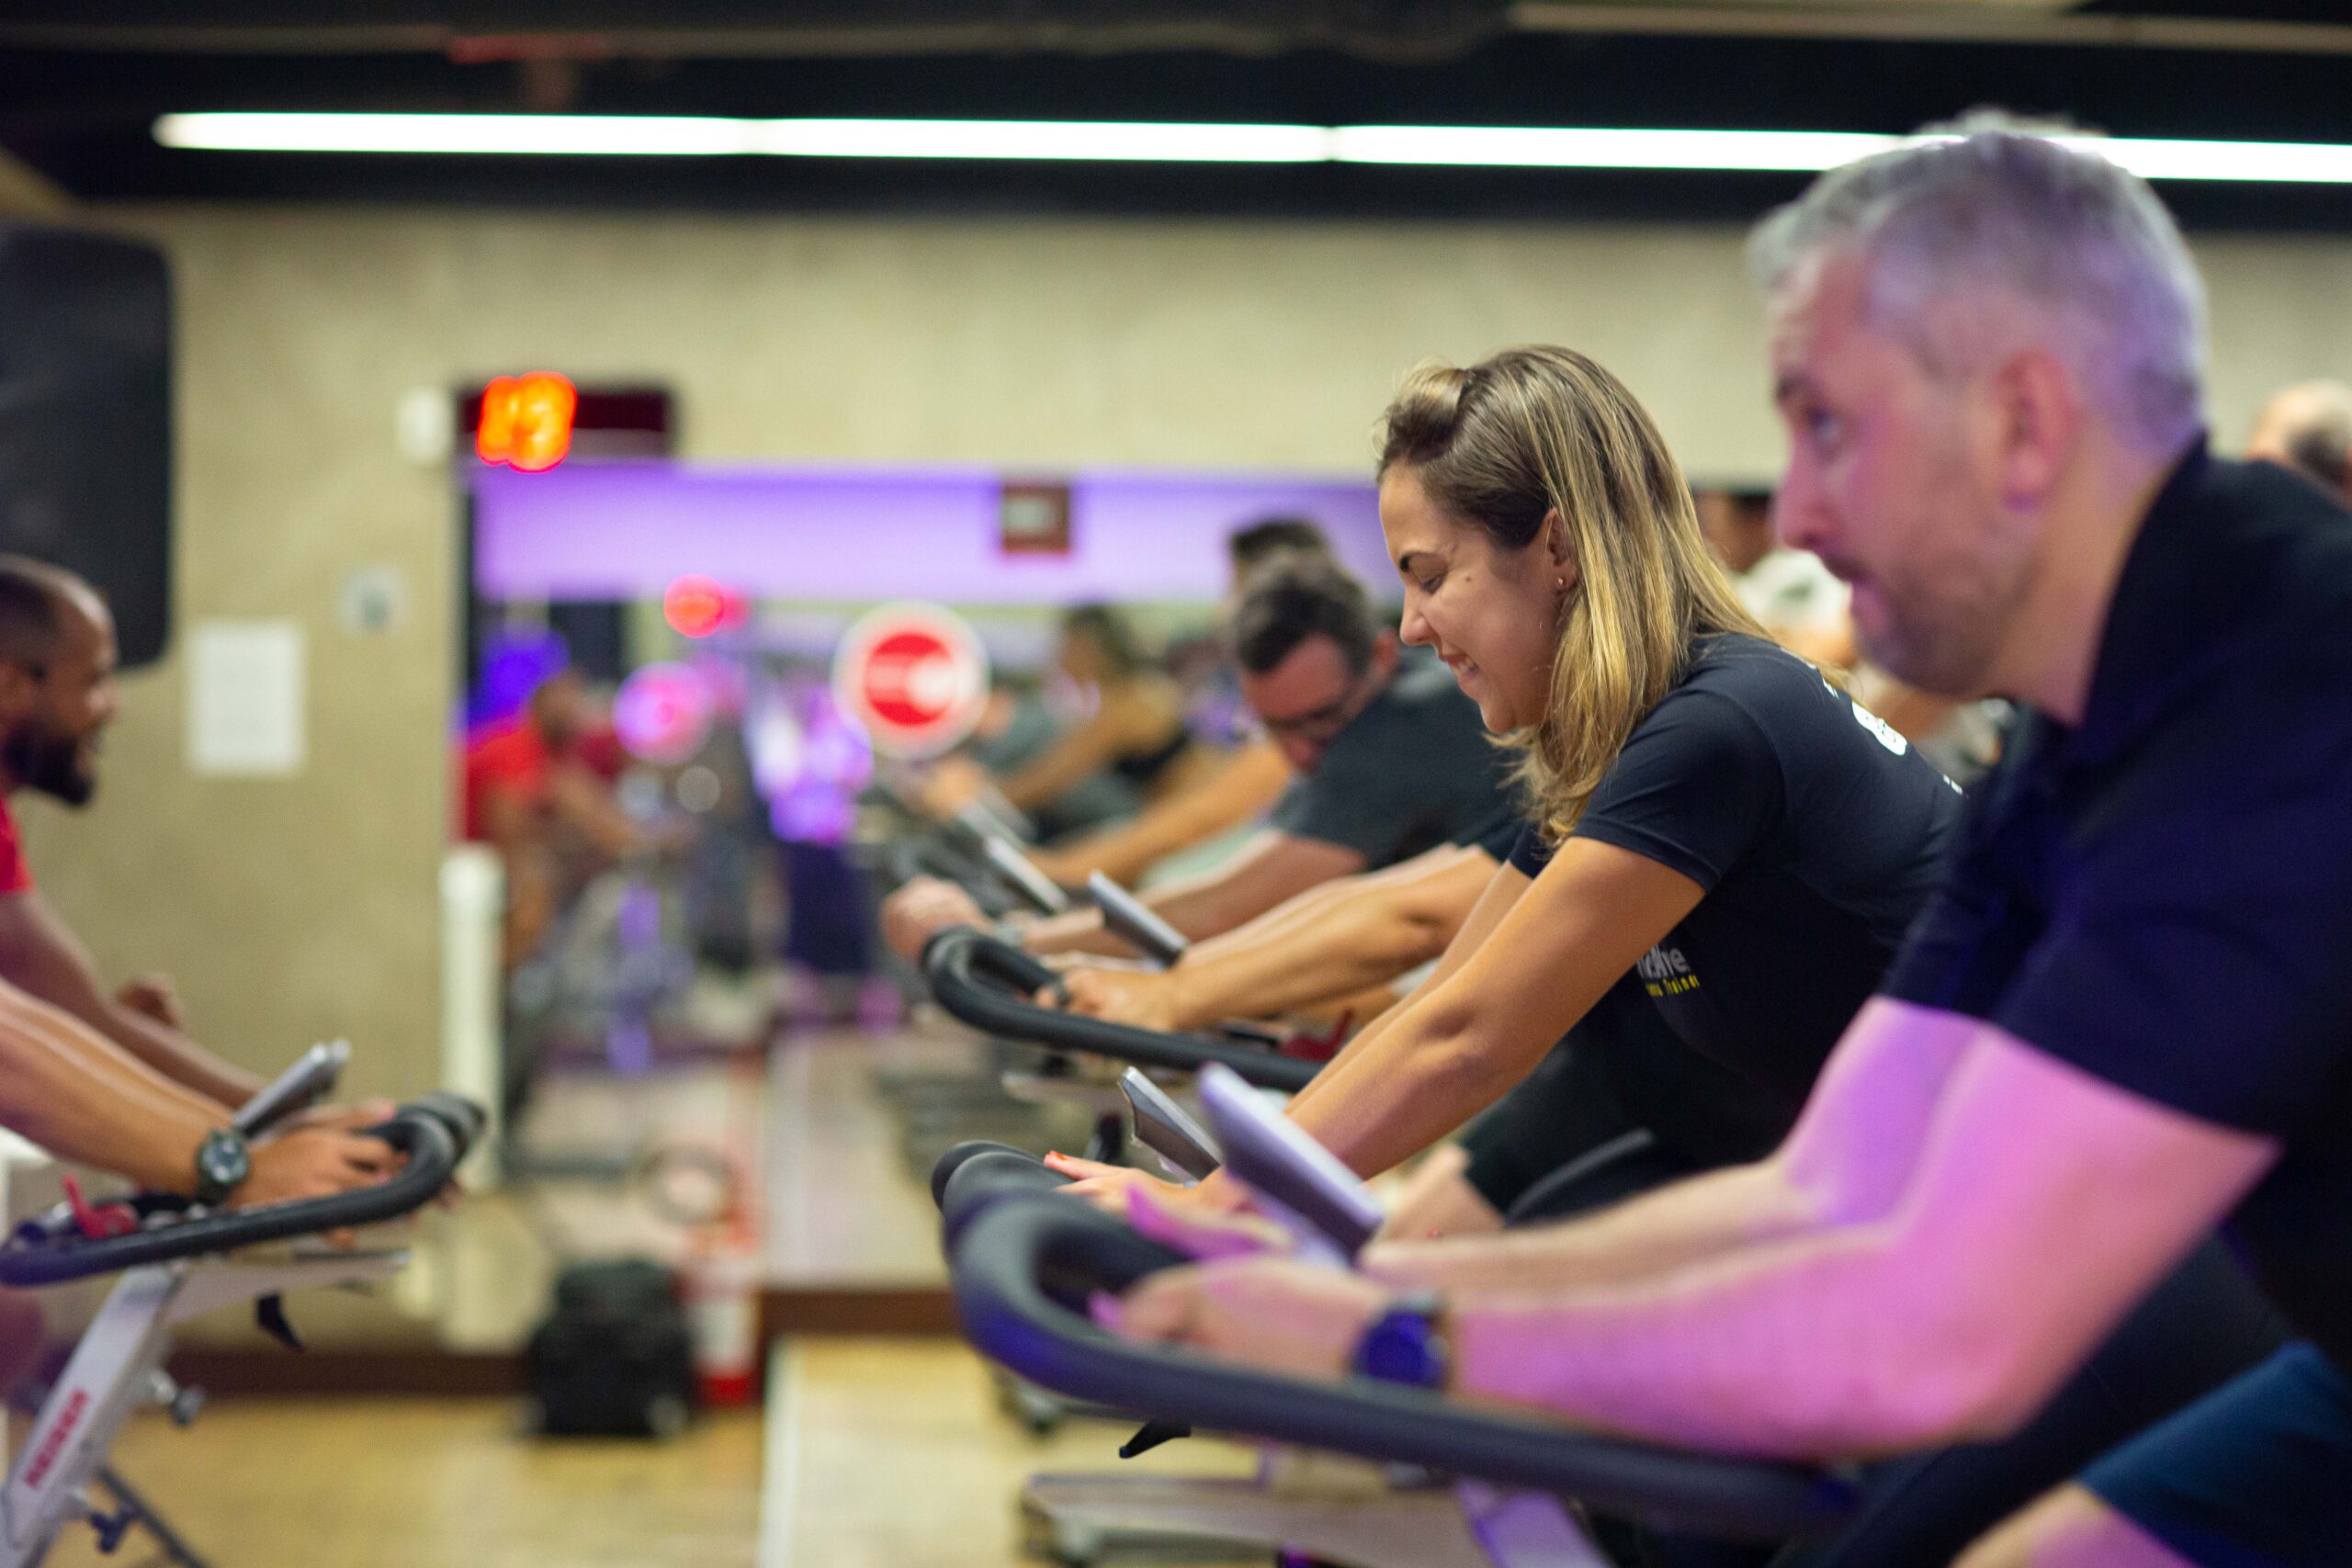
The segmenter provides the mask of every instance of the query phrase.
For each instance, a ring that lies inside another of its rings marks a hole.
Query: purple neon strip
[[[910,596],[974,604],[1051,604],[1090,601],[1214,599],[1226,589],[1225,537],[1236,528],[1266,515],[1304,515],[1323,525],[1343,559],[1380,592],[1393,575],[1383,550],[1372,483],[1264,476],[1092,471],[1072,479],[1072,552],[1067,556],[1006,555],[999,549],[998,488],[1005,474],[971,468],[738,468],[653,464],[583,464],[531,476],[487,467],[474,472],[477,590],[489,600],[655,598],[676,576],[703,573],[756,597],[860,602]]]

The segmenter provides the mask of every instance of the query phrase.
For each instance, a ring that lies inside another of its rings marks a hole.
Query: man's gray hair
[[[2074,128],[1979,110],[1955,122],[1924,129],[1916,141],[1823,174],[1799,199],[1768,215],[1749,239],[1750,273],[1768,298],[1811,259],[1845,253],[1860,255],[1867,269],[1867,310],[1873,324],[1905,341],[1938,371],[1963,370],[1972,351],[2001,349],[1946,306],[1988,287],[2007,295],[2058,330],[2046,347],[2064,357],[2125,440],[2167,453],[2193,437],[2202,426],[2205,292],[2177,227],[2146,183],[2093,150],[2097,143]]]

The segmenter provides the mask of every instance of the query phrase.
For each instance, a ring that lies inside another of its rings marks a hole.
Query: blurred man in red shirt
[[[506,874],[505,965],[510,972],[537,951],[565,899],[565,891],[585,882],[583,872],[653,846],[651,839],[623,811],[612,789],[628,761],[610,725],[599,712],[580,672],[568,667],[547,678],[513,718],[478,730],[467,742],[463,761],[463,822],[465,838],[492,845],[500,854]]]

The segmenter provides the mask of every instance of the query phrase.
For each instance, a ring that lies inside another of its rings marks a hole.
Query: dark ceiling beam
[[[2352,54],[2352,25],[2172,16],[2071,13],[2061,6],[1993,3],[1861,6],[1611,4],[1560,0],[1516,0],[1509,11],[1511,28],[1523,32],[1812,39],[2187,50],[2230,53]]]
[[[807,59],[1007,53],[1087,55],[1204,51],[1260,57],[1317,47],[1405,64],[1455,57],[1505,32],[1741,37],[2198,50],[2219,52],[2352,54],[2352,24],[2083,11],[2075,0],[1934,0],[1926,4],[1736,1],[1688,4],[1588,0],[1197,0],[1147,7],[1084,0],[1034,0],[1023,6],[928,0],[895,7],[890,21],[876,23],[869,7],[838,3],[800,6],[800,21],[778,26],[770,6],[705,6],[695,23],[649,26],[613,18],[604,6],[470,6],[479,20],[449,22],[449,7],[417,6],[426,19],[358,22],[277,20],[283,7],[219,6],[207,20],[0,22],[0,49],[223,54],[439,54],[462,62],[501,59]]]
[[[254,54],[435,53],[463,61],[491,58],[816,59],[879,56],[1029,53],[1074,55],[1203,51],[1260,56],[1325,48],[1378,62],[1419,64],[1457,58],[1505,32],[1508,0],[1159,0],[1148,6],[1119,0],[904,0],[884,11],[849,0],[823,0],[797,6],[792,21],[778,21],[776,6],[718,1],[681,20],[676,10],[651,26],[638,19],[646,12],[606,5],[516,4],[413,8],[422,18],[354,23],[283,19],[283,6],[215,6],[208,17],[152,21],[0,22],[0,47],[60,51]]]

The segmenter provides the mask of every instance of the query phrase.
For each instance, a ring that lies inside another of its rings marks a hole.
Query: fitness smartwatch
[[[1451,1366],[1450,1348],[1439,1325],[1445,1308],[1442,1297],[1433,1291],[1413,1291],[1398,1297],[1367,1326],[1351,1357],[1351,1370],[1362,1377],[1430,1390],[1442,1389]]]
[[[244,1136],[229,1128],[217,1128],[207,1134],[195,1156],[196,1179],[193,1194],[196,1201],[207,1207],[218,1207],[251,1173],[251,1154]]]

